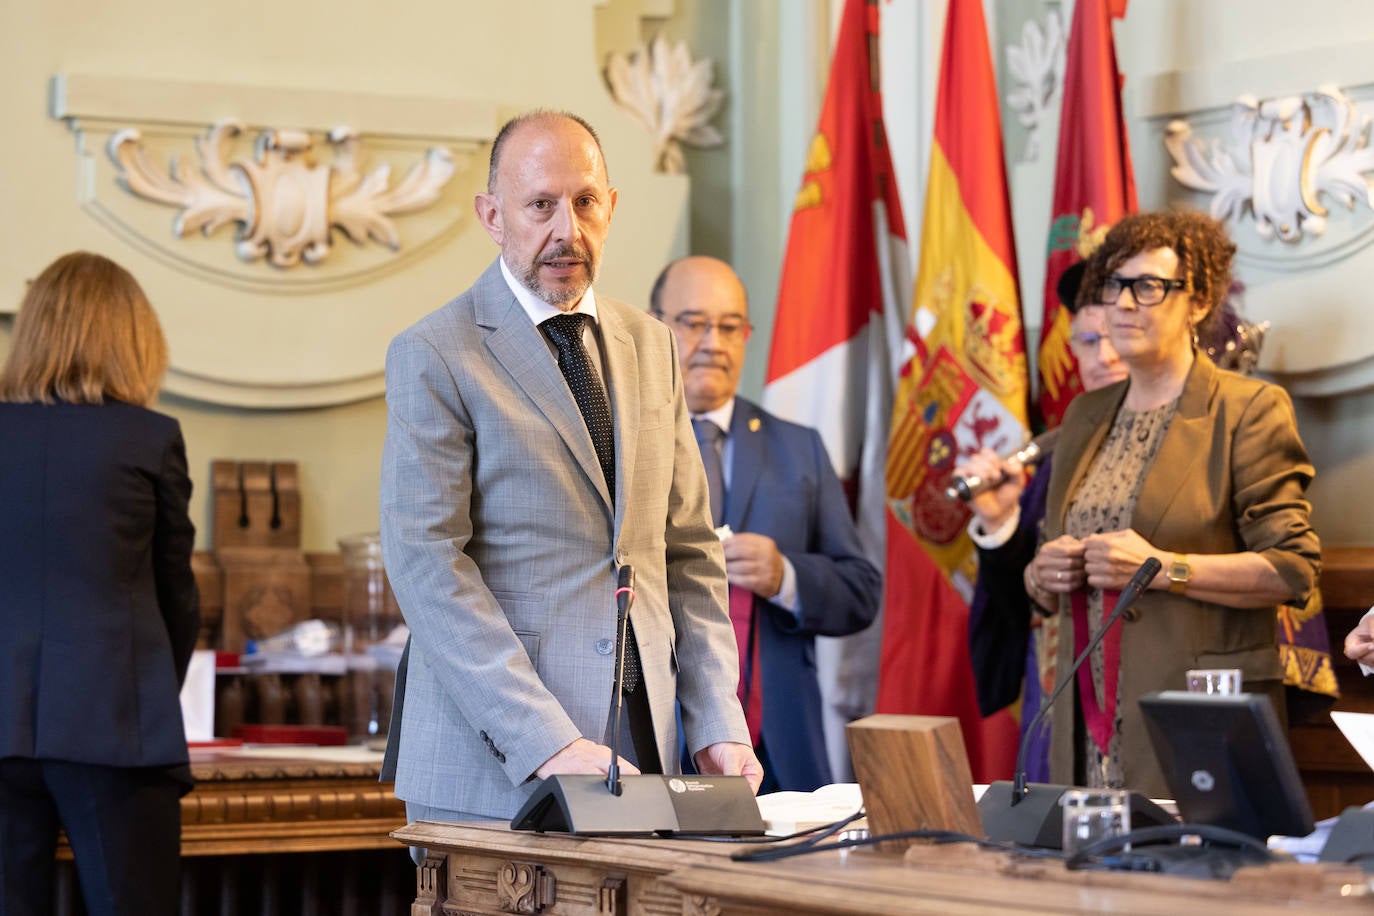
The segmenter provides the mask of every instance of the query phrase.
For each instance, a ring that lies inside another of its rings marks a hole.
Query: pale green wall
[[[0,147],[0,252],[0,355],[8,351],[10,319],[25,282],[54,257],[75,247],[90,248],[124,263],[138,276],[168,327],[174,368],[189,348],[234,355],[235,364],[253,365],[268,329],[251,321],[236,321],[233,340],[196,326],[173,328],[166,318],[173,308],[187,313],[217,297],[200,315],[231,316],[252,296],[173,269],[98,223],[76,200],[77,138],[67,123],[48,116],[48,85],[54,74],[210,83],[441,99],[478,99],[498,106],[491,130],[507,115],[536,106],[567,107],[588,117],[601,133],[613,179],[622,192],[597,289],[617,298],[642,302],[661,263],[687,251],[686,179],[653,174],[648,134],[615,106],[602,82],[599,36],[635,34],[641,16],[667,9],[662,0],[504,0],[500,3],[423,1],[387,8],[362,0],[218,7],[212,11],[167,0],[53,0],[0,5],[0,120],[7,124],[9,142]],[[195,492],[193,507],[199,546],[208,547],[209,469],[212,459],[296,461],[303,492],[303,546],[307,551],[332,550],[338,537],[377,528],[378,472],[386,419],[381,398],[320,408],[279,410],[222,407],[165,393],[160,408],[180,419],[185,431]],[[355,283],[344,293],[366,301],[371,316],[393,317],[394,329],[359,342],[375,373],[391,333],[465,289],[497,251],[469,214],[443,248],[394,275]],[[205,239],[171,239],[172,211],[148,203],[160,245],[212,246],[230,268],[245,269],[233,260],[229,227]],[[474,168],[454,181],[467,196],[485,177],[485,148]],[[305,328],[299,336],[302,355],[327,356],[329,345]],[[337,263],[361,257],[349,243],[336,237]],[[324,309],[331,333],[340,333],[340,314]],[[235,111],[206,110],[206,123]],[[271,277],[273,269],[260,263],[247,269]],[[328,307],[327,293],[311,304]],[[100,148],[88,151],[104,166]],[[397,220],[404,240],[409,224]],[[282,296],[282,312],[294,305]]]
[[[718,123],[727,145],[714,149],[688,149],[687,160],[692,181],[690,246],[693,253],[716,256],[732,264],[748,291],[755,332],[749,346],[740,389],[745,396],[758,397],[762,391],[792,196],[800,181],[806,143],[815,125],[818,102],[812,76],[816,58],[806,53],[818,31],[824,36],[823,6],[811,0],[701,0],[677,3],[677,12],[667,23],[663,34],[688,41],[695,56],[716,60],[717,85],[729,94]]]
[[[556,46],[556,52],[492,58],[486,82],[499,87],[510,68],[544,60],[550,83],[574,71],[590,97],[601,93],[594,75],[606,50],[663,29],[668,38],[687,38],[695,56],[715,59],[718,85],[730,94],[716,123],[727,137],[723,149],[686,151],[692,182],[687,222],[670,228],[670,252],[715,254],[734,263],[749,291],[757,333],[751,344],[742,390],[753,396],[761,391],[790,206],[823,92],[834,3],[824,0],[679,0],[674,4],[612,0],[595,6],[596,38],[585,47]],[[292,459],[300,462],[307,550],[331,549],[339,536],[375,527],[376,476],[386,415],[381,400],[310,410],[267,411],[220,408],[169,397],[162,406],[184,423],[195,478],[203,547],[208,464],[213,458]],[[1163,0],[1130,4],[1130,41],[1120,52],[1131,81],[1205,59],[1238,60],[1374,34],[1374,6],[1354,0],[1312,0],[1290,21],[1292,6],[1282,0],[1230,3],[1225,0]],[[1302,430],[1319,472],[1311,492],[1319,529],[1328,544],[1374,544],[1374,526],[1365,494],[1374,489],[1374,391],[1296,401]],[[885,87],[888,118],[913,254],[917,246],[924,164],[943,2],[895,0],[883,4],[885,21],[899,22],[902,35],[885,34],[886,71],[902,73],[900,85]],[[1052,168],[1012,165],[1011,178],[1028,325],[1038,325],[1039,281]],[[16,103],[23,61],[44,43],[35,37],[74,15],[82,3],[68,0],[41,13],[8,8],[0,40],[0,74],[8,76],[9,109],[29,117],[45,100],[31,90]],[[613,294],[643,303],[662,256],[634,255],[634,220],[654,222],[656,201],[644,182],[623,198],[606,259],[620,267]],[[265,7],[233,25],[243,44],[244,74],[206,72],[196,61],[195,28],[167,41],[183,41],[186,71],[201,79],[246,79],[253,66],[278,66],[254,47],[251,35],[267,21]],[[467,42],[454,34],[436,36],[414,12],[404,20],[419,29],[415,86],[425,89],[449,81],[442,56]],[[31,202],[35,190],[22,174],[11,174],[6,195],[7,218],[1,239],[9,259],[24,248],[25,222],[14,214],[51,215]],[[600,96],[593,107],[614,128],[613,171],[648,147]],[[356,61],[335,42],[336,63],[301,78],[319,87],[353,78]],[[332,16],[311,14],[288,20],[313,47],[330,47]],[[120,42],[107,42],[93,68],[147,70]],[[44,121],[40,132],[70,149],[70,133],[58,122]],[[389,92],[405,87],[407,81],[365,62]],[[80,69],[81,62],[54,53],[43,70]],[[1050,127],[1042,147],[1042,163],[1053,163],[1055,128]],[[550,7],[524,0],[510,7],[516,17]],[[393,22],[385,30],[390,42],[408,41],[406,28]],[[442,292],[456,293],[472,279],[465,268]],[[0,317],[0,352],[8,348],[8,320]],[[8,272],[42,266],[29,256]],[[637,19],[645,6],[661,10],[656,19]],[[357,34],[356,22],[340,33]]]

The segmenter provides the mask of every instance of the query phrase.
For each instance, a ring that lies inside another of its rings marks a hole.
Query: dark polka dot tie
[[[607,397],[589,357],[582,338],[583,325],[589,316],[579,313],[569,313],[556,316],[541,323],[540,327],[557,348],[559,368],[563,374],[590,434],[607,487],[613,502],[615,494],[615,458],[612,420]]]
[[[608,490],[614,503],[616,477],[613,426],[607,397],[583,343],[583,326],[589,316],[581,313],[565,313],[541,322],[540,327],[557,349],[559,365],[591,437]],[[625,649],[625,662],[622,682],[625,692],[632,693],[641,680],[640,661],[632,626],[626,630],[629,635]]]

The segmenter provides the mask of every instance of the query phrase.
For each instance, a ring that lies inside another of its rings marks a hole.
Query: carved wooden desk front
[[[193,751],[192,770],[198,784],[181,802],[182,822],[181,915],[208,913],[402,913],[413,897],[414,868],[405,850],[387,835],[405,822],[404,805],[394,797],[391,784],[379,783],[380,755],[346,748],[262,751],[260,756]],[[54,912],[58,916],[85,913],[65,836],[59,845]]]
[[[912,847],[905,856],[866,849],[823,853],[770,863],[736,863],[728,856],[738,845],[681,841],[608,839],[514,833],[502,825],[415,823],[393,833],[396,839],[429,849],[411,916],[492,916],[511,913],[616,916],[777,916],[812,913],[854,916],[883,913],[1088,913],[1243,912],[1250,914],[1367,911],[1370,897],[1343,896],[1365,891],[1365,876],[1357,869],[1295,865],[1243,870],[1229,883],[1154,875],[1066,871],[1061,862],[1030,860],[964,847]]]
[[[394,796],[391,785],[378,782],[381,758],[353,760],[308,758],[309,750],[296,757],[195,752],[191,767],[197,786],[181,800],[182,826],[181,848],[183,857],[360,850],[397,848],[387,834],[406,822],[404,804]],[[64,837],[58,849],[59,860],[72,858]]]
[[[182,800],[182,856],[251,854],[257,852],[306,852],[395,848],[387,833],[406,821],[403,803],[394,796],[390,783],[379,783],[380,761],[237,756],[216,753],[193,760],[192,769],[197,782],[196,789]]]

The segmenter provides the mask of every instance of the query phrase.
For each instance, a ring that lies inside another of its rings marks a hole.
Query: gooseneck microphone
[[[1027,468],[1036,465],[1053,451],[1060,433],[1060,428],[1054,428],[1026,442],[1013,453],[1004,457],[1010,459],[1014,458]],[[1005,474],[993,479],[986,479],[974,474],[967,477],[955,475],[946,490],[947,498],[968,502],[981,493],[1000,485],[1005,480]]]
[[[619,752],[624,700],[623,681],[630,611],[635,599],[635,573],[630,565],[618,567],[616,597],[617,648],[613,664],[610,764],[604,777],[596,773],[551,775],[540,782],[510,822],[511,829],[607,836],[757,836],[766,829],[749,783],[744,776],[669,774],[620,775]],[[666,600],[651,579],[642,614],[653,615]],[[648,642],[640,644],[642,666],[654,655],[643,652]]]
[[[1013,806],[1021,802],[1026,793],[1026,771],[1025,760],[1031,737],[1058,697],[1076,677],[1079,670],[1088,656],[1102,641],[1106,634],[1139,598],[1163,566],[1157,558],[1149,557],[1138,569],[1120,595],[1115,607],[1104,625],[1095,633],[1048,698],[1041,706],[1027,729],[1018,749],[1011,801]]]
[[[624,565],[619,568],[616,596],[617,608],[617,645],[613,683],[613,694],[615,705],[612,746],[606,780],[606,786],[612,795],[620,796],[623,792],[620,775],[618,749],[620,741],[624,696],[623,679],[629,613],[635,599],[633,566]]]
[[[978,806],[986,837],[992,840],[1048,848],[1061,848],[1063,810],[1058,802],[1069,786],[1026,782],[1026,754],[1039,726],[1063,691],[1074,682],[1081,666],[1113,626],[1124,616],[1130,619],[1131,608],[1161,569],[1161,561],[1150,557],[1138,569],[1121,593],[1111,614],[1077,657],[1032,719],[1019,745],[1013,781],[993,781],[979,801]],[[1163,825],[1175,822],[1174,818],[1142,794],[1129,792],[1132,827]]]

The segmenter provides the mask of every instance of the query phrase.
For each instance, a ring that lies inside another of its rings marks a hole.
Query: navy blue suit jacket
[[[189,761],[178,695],[199,630],[199,600],[190,562],[195,534],[187,512],[191,486],[182,436],[176,419],[117,401],[98,405],[0,404],[0,633],[0,755],[122,767],[173,766]]]
[[[821,697],[815,667],[814,636],[844,636],[866,628],[876,616],[881,598],[881,574],[864,556],[845,494],[817,431],[779,419],[747,400],[737,397],[731,424],[732,466],[724,519],[733,531],[770,536],[795,569],[801,618],[759,596],[754,599],[763,701],[763,743],[781,790],[810,790],[832,782],[823,733]]]

